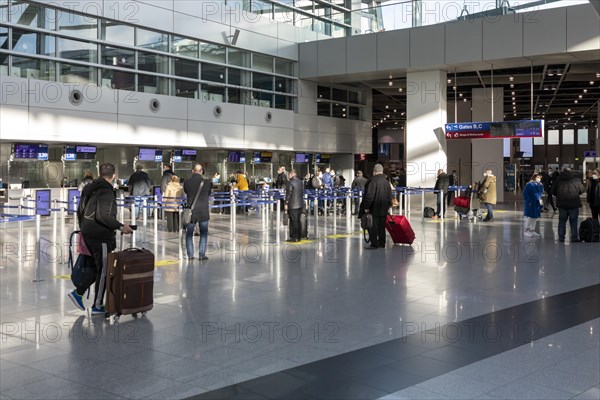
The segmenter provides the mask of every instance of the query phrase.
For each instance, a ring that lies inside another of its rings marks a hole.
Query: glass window
[[[173,69],[174,75],[194,79],[198,79],[199,75],[199,63],[191,60],[174,58],[173,61]]]
[[[588,140],[588,129],[578,129],[577,136],[577,143],[580,145],[586,145],[589,143]]]
[[[534,141],[533,142],[534,146],[539,145],[544,145],[544,137],[534,137]]]
[[[167,52],[169,48],[168,44],[169,42],[169,34],[153,31],[137,28],[137,35],[136,44],[141,47],[154,50]]]
[[[318,115],[321,116],[325,116],[330,117],[331,115],[331,103],[319,102],[318,105]]]
[[[224,102],[225,96],[225,86],[217,86],[201,84],[202,98],[203,101],[220,102]]]
[[[273,58],[274,57],[255,54],[253,56],[253,69],[258,71],[273,72]]]
[[[250,11],[255,14],[262,15],[266,18],[272,19],[273,4],[267,1],[257,0],[250,0]]]
[[[272,91],[273,89],[273,76],[259,73],[253,73],[253,88]]]
[[[174,87],[173,94],[178,97],[182,97],[198,99],[199,97],[199,84],[195,82],[184,81],[180,80],[174,80]]]
[[[16,56],[12,56],[12,75],[17,77],[35,79],[53,81],[55,80],[55,62],[53,61],[35,59]]]
[[[169,95],[168,91],[169,79],[161,77],[140,74],[138,77],[138,91],[146,93],[158,94]]]
[[[331,99],[331,88],[322,86],[318,86],[317,91],[317,98],[320,99],[327,99],[327,100]]]
[[[291,93],[291,82],[289,79],[275,76],[275,91],[279,92],[290,93]]]
[[[359,104],[360,104],[360,96],[359,92],[349,91],[348,94],[348,100],[350,103]]]
[[[225,75],[226,69],[225,67],[208,64],[202,63],[201,70],[201,79],[207,81],[225,83]]]
[[[131,50],[113,47],[105,46],[101,46],[101,63],[105,65],[109,65],[124,68],[135,68],[135,51]]]
[[[338,89],[334,88],[332,88],[332,100],[344,102],[348,102],[348,92],[345,90]]]
[[[271,107],[273,95],[269,93],[257,92],[252,92],[252,96],[251,105],[263,107]]]
[[[243,67],[249,68],[251,65],[251,55],[249,52],[231,48],[228,48],[228,64]]]
[[[95,85],[97,84],[97,68],[95,67],[78,65],[64,63],[60,63],[60,82],[67,83],[76,83],[80,85],[92,84]]]
[[[111,88],[116,89],[120,89],[124,90],[135,91],[135,74],[116,70],[104,69],[102,72],[102,86]]]
[[[562,144],[565,145],[570,145],[574,144],[574,130],[572,129],[564,129],[562,135]]]
[[[101,20],[101,39],[109,42],[122,44],[132,46],[134,46],[135,42],[135,30],[133,26],[127,25],[115,21]]]
[[[173,36],[172,53],[183,56],[197,58],[199,57],[199,44],[198,40],[188,38],[179,36]]]
[[[344,104],[334,103],[332,107],[332,116],[336,118],[346,118],[347,116],[347,105]]]
[[[56,17],[58,25],[58,29],[63,33],[74,35],[80,38],[95,39],[97,38],[97,19],[89,16],[84,16],[77,14],[59,10]]]
[[[358,107],[354,107],[350,106],[349,108],[348,117],[349,119],[356,120],[360,120],[360,108]]]
[[[225,57],[226,57],[225,47],[220,45],[213,44],[207,43],[201,43],[201,59],[208,61],[218,62],[224,64],[226,61]]]
[[[59,57],[72,60],[95,63],[97,62],[97,45],[92,43],[61,38],[59,38],[58,43]]]
[[[227,101],[230,103],[241,104],[251,104],[251,92],[247,90],[236,88],[227,88],[227,93],[228,97]]]
[[[557,130],[549,130],[548,133],[548,145],[558,145],[559,143],[559,131]]]
[[[279,59],[275,59],[275,69],[276,73],[284,75],[293,76],[293,62],[285,60]]]
[[[8,22],[8,13],[9,15],[8,8],[8,0],[0,0],[0,23],[4,22],[4,23]]]
[[[12,49],[15,51],[32,54],[36,54],[50,56],[54,56],[55,52],[55,41],[54,37],[43,34],[20,30],[18,29],[13,29],[12,38]]]
[[[250,87],[251,85],[251,73],[248,71],[235,69],[233,68],[228,68],[228,84],[233,85],[239,86]]]
[[[21,25],[46,29],[51,30],[55,30],[56,24],[56,20],[55,9],[47,8],[43,6],[23,1],[15,1],[13,0],[12,5],[8,14],[10,14],[11,22]],[[0,21],[4,21],[6,17],[0,16]]]
[[[280,95],[275,95],[275,108],[280,109],[292,110],[293,108],[293,97]]]
[[[157,54],[138,51],[138,69],[142,71],[154,72],[157,73],[168,74],[169,70],[168,67],[169,57]]]
[[[294,22],[294,12],[292,9],[276,4],[274,4],[274,19],[281,22],[289,23],[293,24]]]
[[[0,48],[5,49],[9,48],[8,47],[8,28],[0,26]]]

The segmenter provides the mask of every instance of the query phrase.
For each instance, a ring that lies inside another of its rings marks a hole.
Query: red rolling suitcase
[[[106,301],[105,308],[107,317],[113,314],[116,322],[122,314],[131,314],[135,317],[139,312],[143,315],[153,308],[153,297],[154,275],[155,258],[153,253],[146,249],[134,248],[124,250],[108,254],[106,277]]]
[[[390,235],[394,243],[407,244],[412,244],[415,238],[415,234],[411,227],[409,222],[404,216],[398,215],[388,215],[386,218],[386,228]]]
[[[454,206],[462,208],[465,208],[470,209],[470,197],[463,196],[459,196],[454,198],[453,199]]]

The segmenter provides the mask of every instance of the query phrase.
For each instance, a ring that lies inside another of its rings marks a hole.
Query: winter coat
[[[183,186],[179,182],[175,182],[171,181],[167,186],[163,196],[164,197],[163,204],[165,207],[165,211],[170,212],[178,212],[179,203],[181,202],[184,195],[183,190]]]
[[[542,206],[540,202],[544,190],[543,185],[534,181],[529,181],[526,185],[523,192],[524,202],[524,216],[532,218],[538,218],[541,216],[541,212]]]
[[[171,183],[171,179],[174,174],[171,170],[165,170],[163,173],[161,180],[161,195],[166,196],[165,191],[166,193],[167,186]]]
[[[600,179],[593,180],[595,179],[590,178],[590,183],[589,187],[587,191],[587,203],[591,205],[592,206],[600,206],[600,200],[599,196],[600,192],[600,189],[596,189],[599,187]]]
[[[352,188],[353,190],[357,190],[363,192],[365,191],[365,187],[368,180],[362,176],[357,176],[352,183]]]
[[[558,176],[552,187],[552,193],[556,198],[556,204],[557,208],[570,209],[578,208],[582,207],[581,198],[580,199],[581,194],[585,193],[585,188],[580,179],[575,176],[569,171],[565,171]]]
[[[496,176],[487,176],[481,185],[480,185],[478,193],[480,201],[483,203],[487,203],[495,205],[497,203],[496,182]]]
[[[85,177],[78,186],[78,189],[80,193],[82,192],[85,186],[94,181],[93,180],[93,179],[89,177]]]
[[[152,189],[152,185],[149,176],[146,172],[139,170],[132,174],[129,179],[128,184],[129,188],[129,192],[131,196],[146,196],[150,195]]]
[[[286,173],[283,172],[278,174],[275,184],[275,188],[280,189],[284,189],[287,187],[289,179]]]
[[[374,176],[367,182],[366,191],[361,204],[359,214],[359,218],[361,217],[365,210],[369,210],[369,213],[376,217],[386,216],[391,205],[392,201],[392,193],[390,184],[384,174]]]
[[[450,183],[450,179],[449,177],[446,173],[442,173],[437,176],[436,183],[435,182],[434,190],[442,190],[445,194],[446,192],[447,194]]]
[[[247,178],[243,174],[239,174],[238,176],[237,174],[237,182],[234,186],[234,188],[236,188],[241,191],[245,191],[249,190],[249,187]]]
[[[104,178],[100,177],[84,187],[82,192],[77,214],[82,234],[86,240],[103,242],[108,243],[115,243],[115,231],[124,225],[116,219],[117,212],[116,195],[113,186],[108,182]]]
[[[289,210],[302,209],[304,206],[304,194],[303,181],[296,176],[289,180],[287,185],[285,203]]]
[[[203,177],[202,175],[194,173],[193,175],[184,181],[183,190],[187,198],[187,202],[191,206],[202,182],[204,182],[204,184],[192,211],[192,216],[191,223],[208,221],[210,219],[209,208],[209,197],[212,189],[211,182]]]

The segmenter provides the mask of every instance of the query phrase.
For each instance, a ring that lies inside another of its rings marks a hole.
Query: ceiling
[[[533,106],[533,119],[544,119],[548,127],[597,125],[598,117],[598,104],[600,97],[600,61],[567,60],[562,62],[551,62],[528,66],[518,65],[491,69],[490,64],[476,65],[466,69],[463,65],[460,72],[448,71],[447,98],[452,102],[456,99],[470,104],[472,97],[472,89],[498,87],[504,88],[504,100],[505,120],[524,120],[531,119]],[[406,92],[407,86],[406,77],[395,77],[391,72],[376,79],[363,79],[359,86],[371,88],[373,96],[372,115],[373,127],[402,128],[406,121]]]

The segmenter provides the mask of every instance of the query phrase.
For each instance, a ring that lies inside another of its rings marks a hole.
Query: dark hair
[[[105,163],[100,166],[100,176],[104,178],[111,178],[114,176],[115,172],[115,168],[113,164],[109,163]]]

